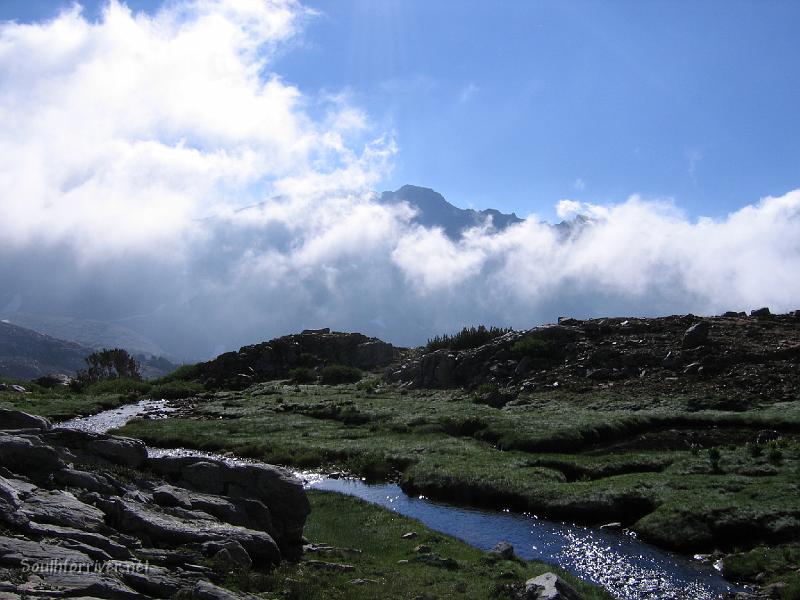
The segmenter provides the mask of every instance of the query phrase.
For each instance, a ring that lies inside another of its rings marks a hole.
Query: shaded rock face
[[[441,227],[449,238],[456,240],[460,238],[464,230],[474,227],[485,226],[490,219],[494,228],[501,230],[524,221],[513,213],[506,214],[494,209],[489,209],[477,211],[473,209],[461,209],[447,202],[443,196],[431,189],[412,185],[405,185],[395,191],[383,192],[379,199],[380,204],[391,205],[405,202],[416,209],[417,213],[413,218],[411,222],[428,227]]]
[[[24,595],[27,576],[34,564],[38,587],[46,597],[83,596],[112,599],[168,598],[174,596],[235,599],[241,597],[207,580],[214,572],[196,564],[210,558],[222,572],[253,567],[265,569],[285,559],[298,559],[302,552],[302,532],[310,507],[301,485],[287,470],[265,465],[242,466],[194,458],[148,459],[145,446],[138,440],[50,427],[46,420],[7,410],[0,425],[0,591]],[[82,565],[71,571],[62,565]],[[7,429],[11,423],[22,429]]]
[[[474,349],[425,352],[424,348],[409,352],[386,369],[384,376],[389,381],[412,387],[473,389],[485,383],[517,393],[557,388],[582,392],[616,385],[675,393],[705,387],[736,390],[737,394],[764,395],[788,401],[794,400],[800,383],[800,373],[796,368],[800,353],[800,322],[794,314],[749,317],[732,311],[729,316],[700,318],[693,315],[654,318],[560,319],[559,324],[508,333]]]
[[[223,386],[230,389],[242,388],[257,382],[286,377],[291,369],[298,367],[318,367],[333,364],[341,364],[365,370],[370,370],[387,366],[398,357],[397,350],[389,343],[357,333],[331,332],[327,329],[318,329],[274,339],[260,344],[242,347],[238,352],[225,353],[211,361],[197,365],[197,377],[207,385],[213,387]]]
[[[296,559],[302,552],[302,531],[307,516],[310,512],[310,505],[300,482],[288,471],[282,468],[265,465],[232,466],[220,461],[190,457],[163,457],[149,459],[147,465],[149,469],[187,488],[208,494],[223,494],[231,504],[234,510],[261,524],[266,530],[271,532],[285,556]],[[215,508],[208,508],[212,513]]]

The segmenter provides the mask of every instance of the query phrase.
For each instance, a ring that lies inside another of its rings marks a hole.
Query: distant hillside
[[[86,368],[85,358],[98,349],[74,342],[56,338],[0,320],[0,376],[18,379],[34,379],[49,374],[62,374],[73,375],[77,370]],[[139,362],[142,375],[146,378],[155,378],[171,372],[178,366],[164,358],[140,354],[126,348]],[[106,347],[120,347],[111,344]]]
[[[432,189],[410,185],[405,185],[393,192],[389,191],[383,192],[380,197],[379,202],[383,204],[396,204],[404,201],[417,208],[419,213],[412,221],[426,227],[441,227],[450,238],[458,239],[464,230],[476,226],[483,226],[490,218],[495,228],[500,229],[525,221],[513,213],[509,214],[502,213],[494,209],[489,209],[477,211],[472,209],[461,209],[451,204],[440,194]]]
[[[141,354],[155,357],[164,356],[171,358],[158,344],[133,330],[119,324],[89,319],[83,319],[71,317],[22,313],[15,313],[11,315],[5,315],[1,317],[16,325],[36,331],[63,340],[71,340],[83,346],[95,349],[112,348],[116,347],[123,348],[132,354]]]
[[[71,342],[58,339],[5,322],[0,322],[0,375],[20,379],[34,379],[47,374],[54,373],[72,374],[77,370],[85,367],[84,358],[93,352],[93,349]]]

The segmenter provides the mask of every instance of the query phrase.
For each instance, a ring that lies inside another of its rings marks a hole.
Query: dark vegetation
[[[512,331],[512,329],[492,326],[488,328],[482,324],[476,327],[465,327],[458,333],[451,335],[448,334],[438,335],[428,340],[425,349],[430,352],[442,349],[455,350],[465,350],[479,347],[494,339]]]
[[[127,351],[119,348],[105,349],[92,353],[84,359],[88,367],[84,370],[79,370],[71,385],[78,391],[90,385],[108,381],[121,380],[139,381],[142,379],[139,365],[135,359],[129,355]]]
[[[323,368],[320,376],[320,380],[323,384],[332,385],[348,383],[354,383],[360,380],[362,376],[361,372],[358,368],[342,365],[330,365]]]

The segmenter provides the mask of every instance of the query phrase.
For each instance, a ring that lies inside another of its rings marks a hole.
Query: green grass
[[[29,382],[21,382],[30,393],[21,394],[5,391],[0,391],[0,408],[18,410],[43,416],[53,421],[65,420],[78,415],[90,414],[115,407],[139,397],[135,392],[132,397],[126,394],[112,393],[90,395],[76,393],[64,387],[59,387],[48,389],[33,385]]]
[[[0,383],[22,385],[28,392],[23,394],[6,390],[0,390],[0,407],[44,416],[53,421],[59,421],[82,415],[88,415],[148,397],[160,399],[178,399],[203,395],[206,390],[201,383],[183,381],[167,377],[156,382],[119,378],[100,381],[89,385],[79,391],[67,386],[58,386],[47,388],[30,381],[21,381],[0,377]]]
[[[272,573],[261,578],[232,576],[226,584],[231,588],[262,593],[262,599],[326,600],[333,599],[370,600],[377,598],[414,598],[419,596],[443,599],[511,599],[502,589],[523,584],[527,579],[549,571],[554,571],[566,579],[588,600],[612,598],[600,588],[584,583],[556,568],[540,563],[517,560],[497,560],[457,539],[435,532],[416,521],[346,495],[314,491],[309,491],[312,510],[304,533],[311,543],[351,550],[324,555],[310,553],[304,558],[351,565],[355,569],[345,573],[333,573],[308,566],[305,562],[283,565]],[[417,561],[419,555],[414,549],[421,544],[428,545],[434,554],[455,561],[455,568],[445,568]],[[416,539],[402,539],[403,534],[412,531],[418,533]],[[350,582],[357,579],[368,581],[359,585]]]
[[[405,489],[456,502],[516,508],[554,518],[596,523],[620,520],[656,544],[685,551],[745,548],[759,542],[778,543],[800,532],[800,498],[795,487],[800,466],[800,448],[795,431],[800,430],[800,402],[787,402],[735,412],[686,410],[693,398],[635,397],[623,392],[601,391],[583,395],[554,391],[523,396],[501,410],[473,402],[470,395],[457,391],[402,391],[384,386],[332,386],[267,383],[239,392],[208,393],[192,418],[134,421],[121,432],[160,446],[185,446],[228,451],[274,463],[349,471],[374,479],[397,479]],[[753,439],[764,428],[780,428],[787,432],[779,447],[763,446],[763,451],[753,453]]]
[[[750,582],[755,582],[759,580],[766,583],[776,583],[781,582],[787,585],[780,591],[778,597],[782,600],[800,600],[800,573],[797,568],[800,561],[800,546],[794,545],[788,545],[776,548],[761,546],[745,552],[730,555],[725,558],[723,572],[726,577],[739,581]]]

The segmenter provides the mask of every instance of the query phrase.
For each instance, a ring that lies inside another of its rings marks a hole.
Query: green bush
[[[710,464],[712,471],[716,473],[720,472],[720,465],[721,453],[718,448],[713,447],[708,449],[708,455]]]
[[[767,458],[770,463],[777,465],[781,463],[783,459],[783,453],[776,443],[770,443],[769,448],[767,455]]]
[[[552,355],[553,351],[550,343],[542,339],[530,336],[526,336],[516,341],[511,348],[512,352],[520,357],[527,356],[533,359],[544,359],[548,358]]]
[[[298,384],[305,384],[314,383],[317,378],[316,374],[313,369],[306,367],[296,367],[298,368],[291,369],[288,374],[291,381]]]
[[[335,365],[330,365],[324,368],[321,373],[321,383],[328,385],[332,385],[346,383],[354,383],[360,380],[362,376],[361,371],[356,368],[337,364]]]
[[[168,400],[185,398],[200,395],[206,391],[205,387],[200,383],[187,381],[172,381],[153,386],[150,392],[151,397],[155,399],[164,399]]]
[[[371,377],[360,381],[359,381],[356,387],[359,390],[371,394],[375,392],[380,384],[381,380],[377,377]]]
[[[459,350],[464,350],[478,347],[486,343],[511,331],[511,328],[501,328],[493,326],[487,328],[483,325],[476,327],[464,327],[460,332],[453,335],[446,334],[429,339],[426,346],[426,351],[433,351],[442,349]]]
[[[133,393],[140,395],[147,394],[151,388],[151,383],[139,380],[127,378],[116,378],[114,379],[108,379],[89,384],[82,388],[83,392],[90,395],[113,394],[123,394],[127,395]]]
[[[188,364],[179,366],[175,371],[153,381],[153,383],[157,385],[178,381],[190,381],[198,378],[200,374],[199,364]]]

